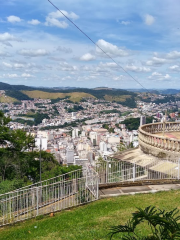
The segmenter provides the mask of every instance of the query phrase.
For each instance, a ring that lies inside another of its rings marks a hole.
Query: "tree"
[[[11,119],[4,116],[4,113],[0,112],[0,145],[1,143],[0,152],[0,182],[7,180],[20,179],[26,182],[26,181],[30,180],[30,181],[34,182],[39,180],[39,161],[36,160],[39,158],[39,152],[32,151],[35,145],[35,139],[31,134],[27,134],[24,130],[11,130],[7,125]],[[42,171],[48,171],[52,168],[59,164],[58,163],[52,154],[41,151],[42,159]]]
[[[177,222],[180,220],[180,216],[176,215],[180,212],[176,209],[168,212],[168,211],[157,209],[153,206],[149,206],[144,209],[144,210],[140,208],[136,212],[132,214],[132,218],[124,225],[120,225],[111,227],[110,239],[112,239],[114,235],[118,233],[122,233],[124,235],[119,239],[126,240],[163,240],[180,239],[180,223]],[[151,230],[151,234],[146,236],[141,236],[138,234],[137,227],[139,224],[143,223],[145,222],[149,225]]]
[[[102,163],[107,162],[102,158],[104,157],[100,156],[99,157],[97,160],[97,165],[98,163]]]
[[[11,121],[11,119],[4,116],[4,113],[0,111],[0,144],[5,144],[6,142],[9,138],[9,129],[6,125]]]
[[[33,150],[35,143],[34,137],[22,130],[11,130],[7,125],[11,119],[6,117],[0,111],[0,193],[2,193],[14,190],[17,188],[31,184],[40,180],[40,167],[39,158],[40,152],[35,151]],[[41,166],[42,180],[54,177],[80,168],[79,166],[64,167],[59,165],[58,161],[55,159],[54,155],[45,151],[41,151]]]
[[[19,129],[10,132],[9,140],[9,144],[8,147],[12,150],[10,151],[17,152],[25,152],[27,150],[33,150],[33,149],[35,146],[35,141],[34,137],[30,134],[28,134],[24,131]]]
[[[127,150],[127,148],[123,142],[119,142],[121,143],[117,146],[118,151],[122,152],[123,151]]]

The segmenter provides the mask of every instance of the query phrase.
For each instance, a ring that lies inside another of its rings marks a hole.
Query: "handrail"
[[[50,178],[46,180],[40,181],[42,182],[37,182],[33,184],[22,187],[23,188],[16,189],[6,193],[0,194],[0,200],[1,198],[1,197],[6,195],[14,193],[20,191],[31,189],[38,187],[41,187],[45,185],[49,185],[57,182],[64,182],[68,180],[68,178],[73,179],[77,179],[81,178],[83,174],[83,170],[82,169],[78,169],[76,170],[62,174],[52,178]]]

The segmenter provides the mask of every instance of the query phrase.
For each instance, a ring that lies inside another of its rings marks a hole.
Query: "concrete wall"
[[[139,139],[139,146],[140,148],[144,153],[149,154],[161,159],[165,159],[167,160],[174,161],[178,159],[180,159],[180,153],[169,151],[162,149],[160,149],[156,147],[149,145],[143,142]]]

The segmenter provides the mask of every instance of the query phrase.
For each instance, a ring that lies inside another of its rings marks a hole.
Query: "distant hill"
[[[30,100],[36,98],[40,98],[47,99],[45,98],[54,99],[60,99],[69,98],[73,102],[79,102],[83,98],[95,97],[95,98],[118,103],[128,107],[135,108],[136,104],[135,100],[137,99],[138,92],[148,92],[143,89],[130,89],[126,90],[122,89],[117,89],[105,87],[99,87],[92,89],[87,88],[65,87],[55,87],[51,88],[41,87],[33,87],[22,85],[11,85],[6,83],[0,82],[0,90],[5,90],[8,101],[13,101]],[[171,95],[172,100],[174,99],[174,95],[180,92],[180,90],[176,89],[157,89],[159,90],[151,89],[147,90],[152,93],[157,94]],[[1,101],[6,101],[6,99],[1,99]],[[163,102],[169,99],[168,95],[167,98]],[[151,99],[147,100],[151,102]]]
[[[140,93],[145,92],[149,92],[157,94],[162,94],[167,95],[169,94],[174,95],[178,93],[180,93],[180,90],[178,89],[148,89],[148,91],[145,89],[127,89],[128,91],[137,92],[142,92]]]
[[[10,97],[14,99],[16,99],[16,101],[27,100],[32,100],[34,99],[25,94],[21,91],[13,90],[6,90],[8,91],[4,91],[6,92],[6,96]]]
[[[0,82],[0,90],[33,90],[34,88],[28,86],[22,85],[11,85],[6,83]]]
[[[136,107],[135,97],[138,95],[136,93],[125,91],[127,90],[107,89],[96,89],[98,90],[83,88],[79,88],[77,89],[71,89],[61,90],[47,89],[42,91],[38,90],[28,91],[23,91],[21,92],[31,98],[49,98],[51,99],[64,98],[69,96],[69,100],[73,101],[74,102],[78,102],[83,98],[92,98],[94,97],[98,99],[101,99],[113,102],[113,101],[121,104],[125,106],[128,106],[134,108]]]
[[[34,98],[48,98],[52,99],[65,98],[69,97],[69,101],[70,100],[74,102],[78,102],[83,98],[95,97],[96,98],[119,103],[125,106],[132,107],[132,108],[136,107],[136,104],[135,99],[137,95],[136,93],[125,90],[119,89],[110,88],[102,87],[93,89],[83,88],[74,88],[72,87],[62,88],[56,87],[58,88],[33,87],[31,87],[23,85],[11,85],[6,83],[0,82],[0,90],[5,90],[7,96],[14,99],[19,101],[24,100],[30,100]]]
[[[180,93],[180,90],[176,89],[167,89],[163,90],[159,90],[159,92],[162,94],[174,94],[172,95],[179,93]]]
[[[103,87],[96,87],[98,88],[93,88],[93,90],[113,90],[113,88]]]
[[[143,89],[126,89],[129,91],[139,93],[143,93],[148,92],[156,94],[160,94],[160,91],[155,89],[147,89],[149,90]]]

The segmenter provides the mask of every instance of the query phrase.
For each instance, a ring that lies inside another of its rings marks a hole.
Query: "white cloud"
[[[32,21],[28,21],[28,24],[35,25],[41,24],[40,23],[40,21],[35,19],[30,20]]]
[[[134,72],[149,72],[152,70],[150,68],[144,67],[140,67],[136,66],[133,64],[129,65],[128,65],[124,68],[126,68],[126,70]]]
[[[80,17],[73,12],[68,13],[67,11],[61,10],[61,12],[59,11],[49,13],[49,15],[48,16],[52,18],[58,18],[56,19],[63,18],[64,18],[64,15],[73,20],[75,20],[79,18]]]
[[[130,55],[131,54],[132,54],[130,50],[124,49],[122,49],[118,47],[117,46],[105,41],[106,40],[101,39],[96,43],[101,49],[105,50],[103,51],[105,52],[112,57],[125,57]],[[106,56],[97,46],[96,48],[96,52],[102,56],[106,57]]]
[[[101,66],[113,68],[116,67],[114,68],[118,68],[118,66],[115,62],[111,62],[103,63],[101,61],[100,66]]]
[[[66,27],[67,29],[68,25],[65,21],[59,21],[59,20],[54,18],[46,17],[46,20],[45,25],[48,26],[54,26],[65,29]]]
[[[176,59],[180,58],[180,52],[177,51],[173,51],[169,53],[165,56],[169,59]]]
[[[30,72],[30,73],[44,70],[44,68],[40,65],[38,65],[34,63],[18,62],[17,62],[13,60],[12,63],[4,62],[6,61],[2,62],[2,66],[6,68],[10,69],[14,71],[20,71],[18,70],[23,71],[21,70],[26,71]]]
[[[13,15],[8,17],[7,16],[7,21],[13,23],[17,22],[21,22],[23,20],[19,18],[20,17],[14,16]]]
[[[167,81],[171,79],[171,76],[168,74],[163,75],[162,73],[157,72],[153,72],[151,76],[147,77],[152,80],[153,80],[157,81],[155,80],[160,81]]]
[[[114,62],[110,62],[104,63],[100,62],[99,67],[98,65],[99,69],[105,69],[107,72],[108,68],[109,70],[112,69],[117,69],[120,67]]]
[[[33,75],[26,73],[24,73],[20,76],[26,78],[30,78],[35,77]]]
[[[6,78],[16,78],[20,77],[16,74],[3,74],[3,76],[1,77]]]
[[[178,72],[180,71],[180,66],[176,65],[172,65],[174,66],[170,66],[169,68],[171,71]]]
[[[9,42],[11,41],[22,42],[22,40],[18,38],[13,35],[8,33],[9,32],[4,32],[6,33],[0,34],[0,42],[5,45],[7,46],[11,46],[12,47],[11,43]]]
[[[154,57],[153,57],[149,60],[145,62],[146,65],[151,66],[160,66],[164,64],[171,63],[172,63],[174,59],[176,59],[180,58],[180,52],[176,51],[174,51],[167,53],[159,54],[156,52],[154,52]],[[172,68],[169,69],[173,70]]]
[[[72,79],[72,77],[70,76],[66,76],[61,79],[63,81],[67,81]]]
[[[0,77],[1,78],[12,78],[10,79],[17,78],[33,78],[34,76],[30,74],[26,73],[24,73],[20,75],[13,73],[11,74],[7,73],[9,74],[4,74],[1,76]]]
[[[113,74],[112,73],[112,71],[116,71],[120,69],[119,68],[117,64],[113,62],[105,62],[107,63],[100,62],[98,66],[97,64],[97,67],[93,67],[93,64],[91,67],[87,66],[83,66],[83,68],[81,68],[81,70],[86,71],[88,71],[92,73],[92,74],[96,74],[96,75],[100,74],[104,74],[103,75],[104,78],[106,74]],[[111,76],[113,75],[109,75]]]
[[[4,62],[2,62],[3,66],[10,68],[12,68],[12,64]]]
[[[56,57],[49,57],[48,59],[59,62],[64,61],[66,60],[64,58]]]
[[[122,81],[127,80],[127,77],[123,76],[125,75],[121,75],[119,76],[114,76],[112,79],[115,81]]]
[[[167,73],[164,77],[164,79],[170,79],[172,77],[168,74]]]
[[[37,50],[29,49],[23,49],[19,51],[18,54],[28,57],[38,57],[45,56],[49,55],[49,52],[47,50],[43,49],[35,49]]]
[[[1,42],[6,41],[21,41],[21,40],[17,38],[13,35],[9,34],[7,31],[6,33],[0,34],[0,40]]]
[[[160,65],[164,64],[168,62],[168,60],[164,58],[154,57],[152,59],[147,61],[146,64],[147,65],[151,66],[156,65]]]
[[[78,71],[78,67],[73,65],[71,65],[66,62],[60,62],[59,65],[58,69],[62,71],[70,71],[75,72],[73,71]]]
[[[66,28],[69,26],[65,21],[59,21],[59,19],[64,18],[66,18],[62,15],[64,14],[65,15],[69,18],[73,20],[75,20],[79,18],[79,16],[72,12],[69,13],[63,10],[61,10],[63,14],[61,14],[62,13],[58,11],[49,13],[47,17],[46,16],[46,20],[45,25],[48,26],[54,26],[65,29]]]
[[[153,72],[152,75],[153,76],[159,76],[157,77],[162,76],[162,74],[157,72]]]
[[[0,50],[0,57],[10,57],[10,54],[6,52]]]
[[[121,21],[121,24],[124,25],[128,25],[132,22],[128,21]]]
[[[68,53],[72,53],[72,49],[70,48],[69,48],[58,46],[56,50],[61,52]]]
[[[19,69],[24,68],[26,66],[24,64],[16,63],[14,64],[14,68]]]
[[[96,59],[97,58],[93,55],[89,53],[85,54],[81,57],[80,58],[81,61],[91,61]]]
[[[155,19],[152,15],[146,14],[145,17],[145,24],[148,25],[152,25],[155,21]]]

